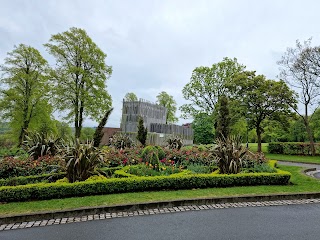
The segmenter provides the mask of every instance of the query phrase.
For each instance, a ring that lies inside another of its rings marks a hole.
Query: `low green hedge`
[[[268,144],[268,152],[270,153],[277,154],[296,155],[311,155],[311,150],[310,143],[298,142],[274,142]],[[320,144],[316,143],[315,144],[316,153],[319,154],[320,152]]]
[[[49,182],[51,181],[52,182],[62,178],[65,177],[66,173],[62,172],[63,173],[44,174],[41,175],[27,176],[13,177],[5,179],[0,179],[0,186],[11,186],[24,185],[29,184],[42,182],[44,181]]]
[[[225,175],[215,174],[203,174],[181,175],[162,176],[152,177],[141,177],[115,178],[92,182],[60,183],[43,183],[15,186],[4,186],[0,187],[0,202],[5,202],[22,201],[48,199],[103,194],[107,194],[127,192],[133,192],[170,189],[184,189],[218,187],[245,186],[262,185],[283,185],[288,184],[291,176],[291,174],[285,171],[277,170],[277,173],[258,173],[236,174]]]

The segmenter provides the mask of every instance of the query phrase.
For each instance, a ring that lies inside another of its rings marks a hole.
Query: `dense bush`
[[[277,173],[257,173],[235,174],[226,175],[208,174],[186,175],[178,175],[151,177],[135,177],[116,179],[114,178],[100,181],[90,182],[62,183],[53,183],[47,184],[43,183],[12,187],[0,187],[0,198],[2,202],[23,201],[34,199],[47,199],[60,198],[91,195],[96,194],[106,194],[126,192],[132,192],[156,190],[171,189],[186,189],[199,188],[218,187],[241,186],[264,185],[279,185],[288,184],[291,174],[283,171],[277,170]]]
[[[166,156],[166,155],[163,149],[161,148],[163,147],[157,146],[153,146],[149,145],[151,146],[147,146],[144,148],[143,149],[141,153],[141,157],[143,162],[147,162],[149,157],[150,153],[153,152],[156,154],[159,159],[160,160],[164,159]]]
[[[311,155],[311,150],[310,143],[294,142],[272,142],[274,143],[269,143],[268,148],[268,152],[271,153],[279,154],[296,155]],[[317,154],[320,154],[320,144],[315,144],[315,146]]]
[[[12,157],[6,157],[0,161],[0,178],[6,178],[22,176],[38,175],[46,173],[49,173],[53,171],[65,171],[65,165],[64,160],[58,157],[47,156],[43,156],[34,161],[32,157],[25,159],[19,159]]]
[[[0,158],[3,157],[12,156],[16,156],[26,154],[26,150],[25,152],[23,149],[15,147],[8,148],[4,147],[3,147],[1,148],[0,149]]]
[[[67,174],[64,172],[60,173],[45,174],[32,176],[27,176],[13,177],[5,179],[0,179],[0,186],[12,186],[23,185],[41,182],[54,182],[58,180],[59,179],[61,179]]]

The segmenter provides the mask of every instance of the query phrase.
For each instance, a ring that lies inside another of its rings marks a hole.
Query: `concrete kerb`
[[[199,205],[218,204],[229,203],[252,202],[270,201],[285,200],[289,200],[312,199],[320,198],[320,191],[315,193],[308,193],[286,194],[253,195],[233,196],[229,197],[209,198],[204,198],[188,199],[169,201],[155,202],[141,203],[121,205],[109,206],[88,207],[73,209],[58,211],[39,212],[37,213],[16,215],[0,217],[0,225],[3,224],[22,222],[38,221],[46,219],[53,219],[71,217],[80,217],[86,215],[91,215],[112,212],[134,211],[151,209],[160,208],[169,208],[190,205]]]

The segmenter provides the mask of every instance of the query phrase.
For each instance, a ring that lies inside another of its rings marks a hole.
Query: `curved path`
[[[302,167],[307,168],[315,168],[316,170],[311,172],[308,175],[312,176],[316,178],[319,178],[320,180],[320,164],[311,164],[307,163],[293,162],[281,161],[279,159],[277,163],[281,165],[294,166]]]

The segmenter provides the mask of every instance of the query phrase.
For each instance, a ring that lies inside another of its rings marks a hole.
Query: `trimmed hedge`
[[[288,172],[277,170],[277,173],[258,173],[236,174],[225,175],[215,174],[174,175],[168,176],[144,177],[115,178],[92,182],[60,183],[42,183],[17,186],[6,186],[0,187],[0,202],[5,202],[22,201],[48,199],[61,198],[91,195],[146,191],[169,189],[184,189],[218,187],[245,186],[264,185],[283,185],[288,184],[291,176],[292,175]]]
[[[62,172],[60,173],[46,174],[30,176],[11,177],[11,178],[4,179],[0,179],[0,186],[13,186],[30,184],[42,182],[44,181],[49,182],[51,181],[52,182],[62,178],[65,177],[66,173]]]
[[[277,154],[296,155],[311,155],[311,150],[310,143],[298,142],[272,142],[274,143],[269,143],[268,148],[268,152],[271,153]],[[320,152],[320,144],[315,143],[315,145],[316,153],[319,154]]]

